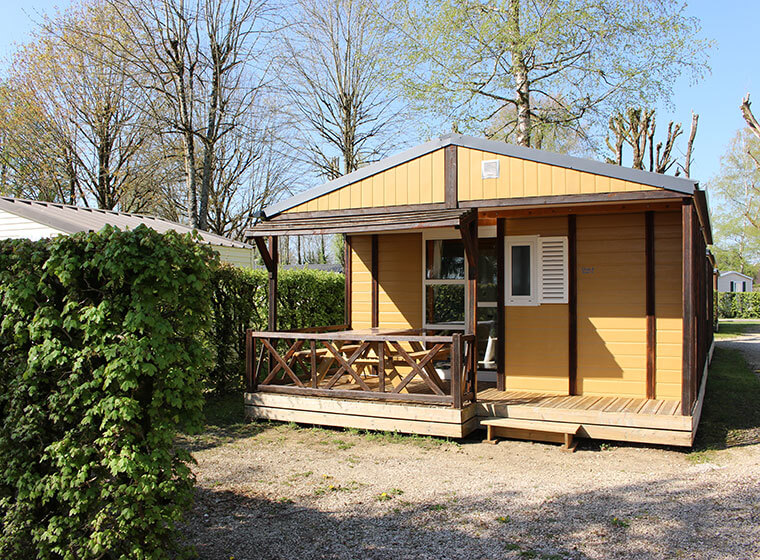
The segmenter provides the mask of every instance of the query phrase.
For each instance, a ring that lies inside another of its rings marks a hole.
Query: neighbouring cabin
[[[0,239],[27,239],[36,240],[85,231],[98,231],[107,225],[117,227],[123,230],[132,229],[142,224],[161,233],[171,230],[184,234],[193,231],[191,227],[157,217],[55,203],[0,196]],[[221,261],[241,268],[254,268],[255,254],[253,246],[218,235],[207,232],[199,231],[201,242],[209,244],[219,253]]]
[[[753,281],[752,277],[736,271],[727,271],[719,274],[717,281],[717,292],[731,292],[736,293],[749,292],[753,292]]]
[[[579,437],[691,446],[699,421],[712,342],[714,261],[706,248],[712,241],[705,194],[694,181],[452,134],[386,159],[267,208],[259,224],[245,233],[258,247],[269,271],[270,306],[267,332],[248,332],[247,414],[252,417],[308,423],[462,437],[478,427],[488,427],[489,438],[501,436],[563,442]],[[341,234],[345,236],[346,324],[295,332],[278,331],[275,305],[279,235]]]

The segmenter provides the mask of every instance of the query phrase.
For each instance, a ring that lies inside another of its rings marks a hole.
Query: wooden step
[[[576,445],[574,441],[574,437],[581,427],[581,424],[520,419],[497,417],[490,417],[480,420],[480,424],[487,427],[487,437],[486,441],[490,443],[497,443],[497,441],[493,436],[493,427],[501,427],[516,430],[522,430],[532,432],[538,432],[564,435],[564,448],[574,452]]]

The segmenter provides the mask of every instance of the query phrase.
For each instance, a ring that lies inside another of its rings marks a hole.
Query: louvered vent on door
[[[540,303],[568,303],[568,261],[567,248],[568,244],[567,237],[539,237],[540,253]]]

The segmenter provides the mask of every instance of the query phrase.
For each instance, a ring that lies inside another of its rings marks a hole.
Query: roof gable
[[[570,170],[584,174],[588,174],[633,185],[638,185],[637,190],[644,190],[648,188],[658,188],[685,194],[692,194],[695,190],[697,181],[690,179],[659,174],[581,158],[512,145],[497,141],[482,139],[456,134],[449,134],[382,160],[327,183],[302,192],[290,198],[272,205],[264,209],[263,213],[266,218],[288,211],[314,210],[313,206],[308,203],[352,185],[368,181],[373,177],[403,166],[413,161],[438,152],[442,155],[443,148],[454,146],[487,153],[559,169]],[[362,203],[359,207],[378,206],[378,204],[366,204]],[[621,190],[635,190],[629,186]],[[420,200],[421,203],[436,201]],[[398,189],[397,182],[393,187]],[[323,208],[328,211],[334,208]],[[444,173],[441,166],[440,174]]]

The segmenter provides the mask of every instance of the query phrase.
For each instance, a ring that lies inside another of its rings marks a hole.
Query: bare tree
[[[400,121],[397,99],[388,93],[386,86],[387,73],[381,63],[384,35],[376,24],[371,3],[357,0],[299,0],[297,16],[298,21],[284,41],[283,78],[281,85],[291,105],[294,121],[299,122],[300,141],[308,153],[307,162],[322,176],[332,179],[352,171],[384,154],[389,148]]]
[[[692,118],[689,137],[687,144],[687,148],[683,167],[684,173],[686,177],[690,177],[691,166],[693,153],[693,146],[696,135],[698,123],[699,115],[693,112],[692,113]]]
[[[215,168],[223,157],[220,145],[225,136],[244,127],[249,114],[248,110],[257,99],[267,69],[258,64],[270,28],[264,18],[269,10],[266,1],[213,0],[107,0],[125,25],[131,26],[131,37],[96,36],[100,43],[108,46],[113,54],[127,61],[131,67],[130,80],[144,92],[142,109],[150,114],[159,133],[177,136],[181,147],[186,195],[186,215],[192,225],[200,229],[208,228],[208,211]]]
[[[13,169],[15,185],[35,197],[57,199],[110,209],[139,210],[135,205],[156,185],[153,179],[157,165],[145,148],[153,137],[136,107],[136,91],[127,83],[123,65],[111,57],[109,51],[91,44],[85,50],[86,35],[79,30],[87,28],[114,35],[123,32],[111,11],[100,2],[91,2],[68,10],[54,19],[46,19],[37,32],[34,40],[17,51],[5,91],[13,98],[7,108],[14,113],[8,124],[13,127],[7,137],[6,166]]]

